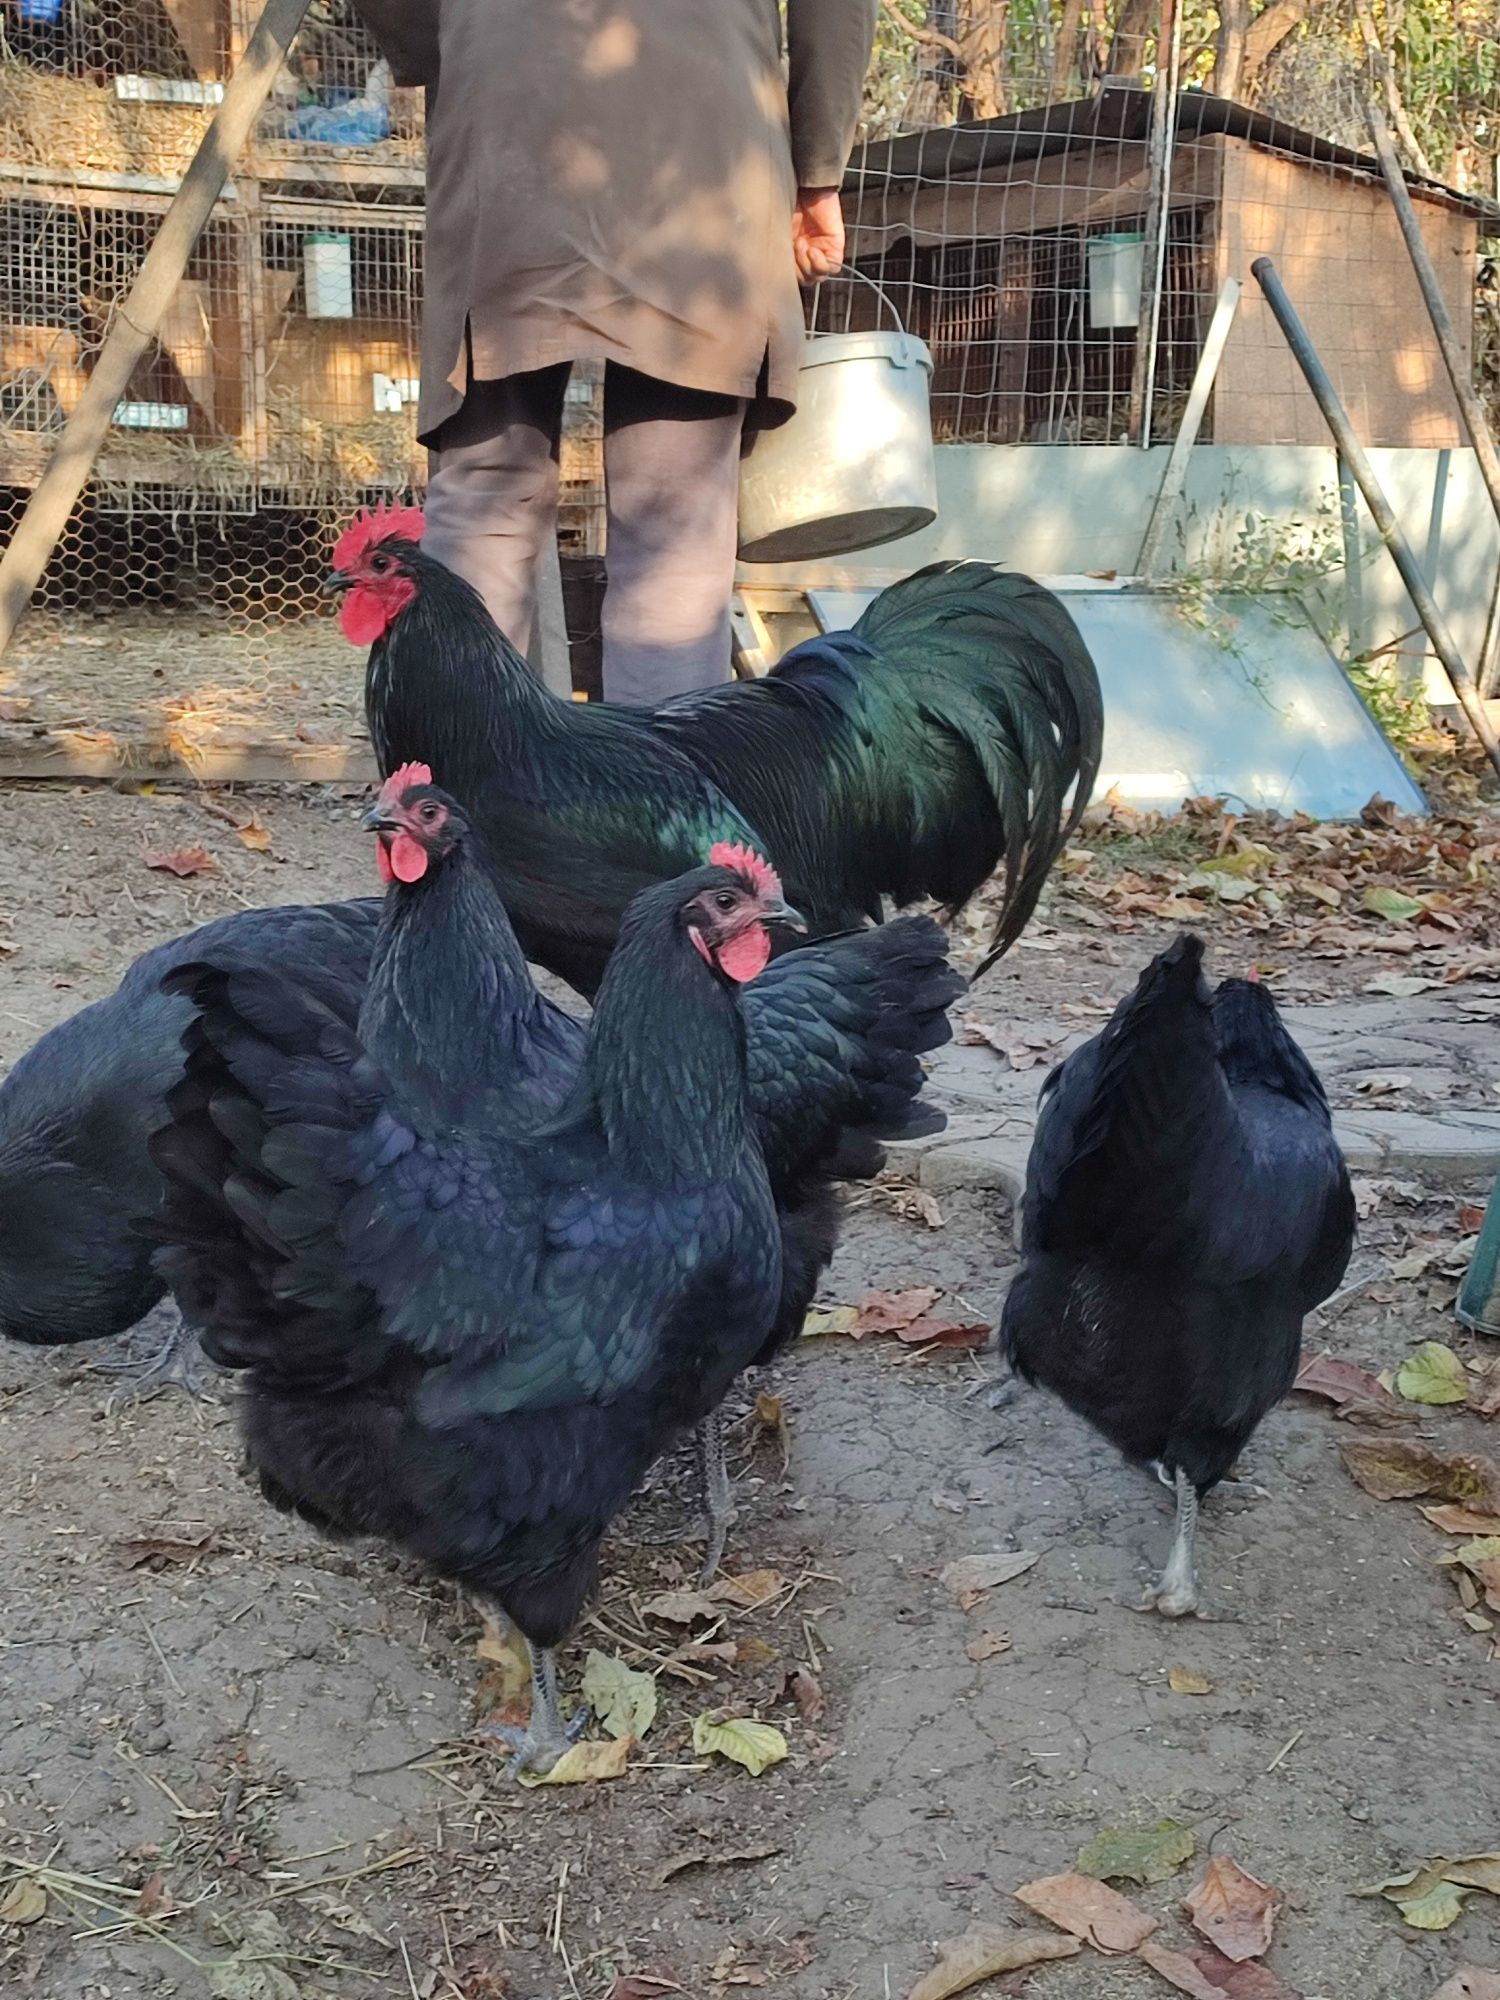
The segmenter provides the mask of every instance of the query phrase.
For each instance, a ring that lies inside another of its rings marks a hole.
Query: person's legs
[[[430,452],[430,474],[425,506],[424,549],[469,581],[481,594],[498,626],[522,653],[530,651],[535,616],[537,567],[547,537],[556,535],[559,482],[559,442],[563,401],[570,368],[563,365],[494,381],[472,382],[461,409],[441,427]]]
[[[722,682],[730,673],[739,459],[746,404],[741,399],[686,390],[611,364],[605,380],[605,468],[608,499],[607,581],[602,614],[604,695],[608,701],[648,706],[690,689]]]

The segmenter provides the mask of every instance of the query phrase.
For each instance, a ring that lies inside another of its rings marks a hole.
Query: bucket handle
[[[898,331],[904,336],[908,333],[901,315],[883,286],[854,264],[846,263],[829,279],[819,281],[819,291],[824,282],[836,282],[846,280],[856,280],[871,288],[890,312]]]

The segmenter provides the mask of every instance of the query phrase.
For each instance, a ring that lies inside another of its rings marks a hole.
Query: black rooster
[[[1176,1532],[1167,1569],[1142,1606],[1175,1618],[1198,1606],[1194,1546],[1199,1499],[1225,1475],[1265,1414],[1288,1391],[1296,1371],[1303,1318],[1339,1286],[1355,1235],[1353,1197],[1321,1084],[1259,982],[1226,979],[1211,998],[1201,972],[1202,940],[1185,934],[1150,964],[1103,1031],[1059,1066],[1044,1086],[1023,1199],[1023,1262],[1005,1304],[1001,1338],[1016,1374],[1053,1390],[1134,1462],[1153,1465],[1177,1494]]]
[[[548,897],[523,894],[489,814],[500,790],[597,847],[634,886],[680,873],[718,839],[752,843],[769,853],[817,935],[880,919],[883,898],[902,906],[928,896],[956,912],[1004,860],[1007,890],[982,972],[1024,928],[1052,863],[1087,803],[1101,756],[1102,712],[1096,669],[1062,602],[1031,580],[980,562],[938,564],[883,592],[853,629],[799,645],[765,679],[704,690],[649,711],[569,702],[549,693],[495,626],[476,591],[419,548],[422,514],[408,509],[362,517],[339,540],[330,587],[345,592],[340,619],[353,642],[371,645],[367,682],[368,723],[383,772],[413,757],[437,767],[485,833],[525,953],[589,995],[597,987],[623,906],[601,888],[591,917],[560,920]]]
[[[413,1551],[515,1620],[533,1648],[533,1716],[516,1761],[544,1769],[565,1745],[551,1650],[569,1630],[592,1582],[600,1538],[649,1465],[680,1433],[710,1417],[732,1381],[799,1318],[810,1286],[808,1206],[784,1217],[773,1186],[812,1170],[860,1086],[816,1048],[802,1054],[792,1006],[774,1107],[756,1114],[739,989],[770,956],[766,922],[794,918],[764,862],[735,850],[632,903],[564,1100],[546,1117],[518,1116],[517,1078],[555,1072],[549,1021],[487,870],[472,855],[462,808],[410,768],[389,780],[374,814],[391,888],[356,1029],[300,982],[274,974],[187,966],[168,979],[196,1008],[185,1074],[151,1150],[169,1185],[160,1225],[163,1267],[215,1359],[249,1373],[246,1438],[269,1498],[337,1531],[379,1534]]]

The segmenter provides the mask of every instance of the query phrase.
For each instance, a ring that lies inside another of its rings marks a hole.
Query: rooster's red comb
[[[720,841],[709,850],[709,864],[735,871],[746,877],[753,883],[758,894],[764,897],[782,898],[782,885],[779,877],[766,860],[746,845]]]
[[[391,506],[382,500],[374,509],[362,510],[337,541],[333,553],[335,570],[346,571],[373,545],[394,536],[419,542],[425,527],[425,517],[420,508],[408,506]]]
[[[396,805],[407,789],[416,786],[432,786],[433,778],[430,767],[418,762],[409,762],[399,767],[386,779],[379,793],[379,803],[386,806]]]

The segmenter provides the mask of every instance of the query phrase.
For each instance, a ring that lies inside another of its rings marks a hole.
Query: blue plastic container
[[[17,15],[23,21],[48,25],[56,23],[62,13],[64,0],[15,0]]]

